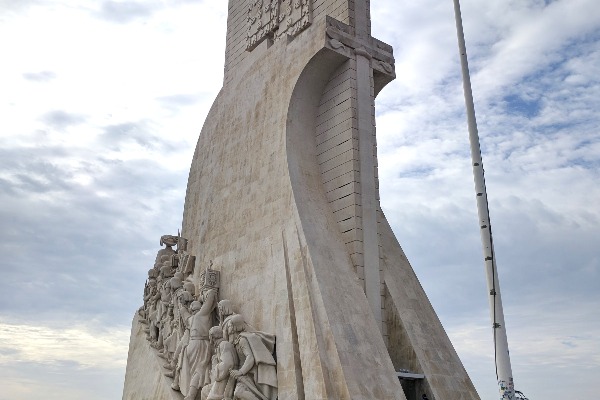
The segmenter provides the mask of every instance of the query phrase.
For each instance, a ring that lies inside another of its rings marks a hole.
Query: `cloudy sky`
[[[117,399],[122,391],[131,319],[140,303],[145,274],[154,261],[160,234],[175,233],[180,226],[188,171],[200,127],[222,81],[227,6],[224,1],[193,0],[99,1],[74,0],[0,0],[0,229],[3,233],[0,291],[0,400],[22,400],[43,394],[45,399]],[[600,8],[595,0],[462,0],[463,16],[488,188],[493,229],[516,387],[532,399],[592,399],[600,390],[600,130]],[[492,341],[472,177],[452,1],[372,0],[373,35],[395,46],[397,78],[377,98],[377,117],[382,206],[483,400],[496,399]]]

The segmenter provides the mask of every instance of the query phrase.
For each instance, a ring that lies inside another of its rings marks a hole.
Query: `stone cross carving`
[[[378,228],[380,210],[378,188],[374,109],[374,100],[376,92],[395,77],[392,47],[370,36],[369,0],[355,0],[354,5],[354,22],[353,27],[329,16],[326,17],[326,30],[325,47],[349,59],[355,60],[356,100],[356,113],[358,140],[360,196],[361,213],[357,216],[361,221],[360,229],[356,226],[356,230],[362,232],[361,244],[362,264],[364,275],[363,283],[365,292],[374,315],[382,332],[385,317],[382,313],[383,304],[382,299],[383,279],[379,251],[380,242]],[[249,2],[248,21],[247,50],[251,51],[264,40],[275,40],[286,35],[292,38],[310,25],[312,18],[312,2],[308,0],[253,0]]]
[[[380,209],[378,187],[374,114],[373,114],[375,93],[381,85],[380,81],[386,83],[395,78],[394,67],[394,60],[391,46],[371,37],[368,22],[368,8],[367,1],[356,1],[356,23],[354,28],[327,16],[326,46],[337,53],[356,60],[356,73],[357,97],[356,116],[358,127],[358,144],[359,156],[362,234],[364,265],[364,289],[375,317],[381,328],[384,318],[382,314],[382,288],[383,284],[382,269],[380,265],[378,221]]]

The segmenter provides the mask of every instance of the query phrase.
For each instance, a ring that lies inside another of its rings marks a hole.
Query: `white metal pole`
[[[463,81],[463,85],[467,115],[474,178],[481,237],[486,273],[493,333],[497,382],[499,386],[500,400],[513,400],[515,396],[514,387],[501,298],[493,244],[483,166],[472,93],[464,35],[459,0],[454,0],[454,7]]]

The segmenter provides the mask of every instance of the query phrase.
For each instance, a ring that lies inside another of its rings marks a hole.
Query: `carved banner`
[[[206,267],[206,270],[201,272],[200,277],[200,285],[202,289],[208,288],[219,289],[220,285],[220,271],[214,270]]]

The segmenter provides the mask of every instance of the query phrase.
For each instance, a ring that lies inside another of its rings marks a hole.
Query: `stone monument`
[[[429,399],[433,400],[480,399],[379,206],[374,100],[379,91],[395,77],[392,47],[370,35],[369,0],[229,0],[224,84],[208,115],[198,141],[190,170],[181,234],[164,236],[155,266],[149,272],[143,303],[133,322],[123,399],[290,399]]]

